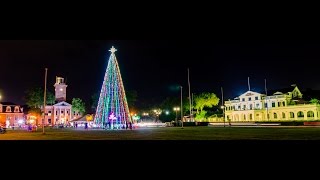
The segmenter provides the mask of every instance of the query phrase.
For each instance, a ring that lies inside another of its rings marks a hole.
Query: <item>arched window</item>
[[[277,113],[274,113],[274,119],[277,119]]]
[[[290,112],[290,118],[294,118],[294,113],[292,112]]]
[[[244,122],[246,119],[246,115],[244,113],[243,118]]]
[[[254,119],[253,118],[253,115],[251,113],[249,116],[250,120]]]
[[[304,117],[304,113],[301,111],[299,111],[297,115],[298,118],[300,118]]]
[[[312,111],[308,111],[307,113],[307,117],[314,117],[314,112]]]
[[[285,119],[286,117],[285,113],[283,111],[282,113],[282,119]]]
[[[6,112],[11,112],[11,107],[9,106],[6,107]]]
[[[19,107],[17,106],[15,106],[14,112],[19,112]]]

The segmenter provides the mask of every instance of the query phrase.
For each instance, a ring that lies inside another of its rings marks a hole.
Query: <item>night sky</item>
[[[77,97],[82,98],[88,103],[92,94],[100,91],[110,53],[109,50],[113,44],[117,50],[116,54],[126,90],[137,90],[139,103],[153,100],[160,101],[167,96],[179,96],[180,91],[174,91],[173,87],[180,84],[187,90],[187,68],[190,67],[190,75],[192,92],[214,92],[220,97],[220,86],[224,88],[225,98],[233,98],[248,90],[247,77],[250,76],[251,90],[260,92],[264,90],[264,81],[266,77],[268,84],[268,89],[275,89],[290,87],[291,84],[296,84],[302,89],[309,88],[320,89],[319,68],[315,63],[320,60],[320,44],[306,42],[282,41],[224,41],[186,40],[182,41],[174,40],[90,40],[11,40],[0,40],[0,92],[3,97],[2,101],[8,101],[24,105],[23,97],[26,90],[30,88],[44,86],[44,68],[48,67],[48,90],[54,91],[55,76],[63,76],[67,81],[67,99]]]

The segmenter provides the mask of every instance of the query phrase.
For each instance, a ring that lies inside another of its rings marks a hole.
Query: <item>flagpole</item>
[[[265,78],[265,88],[266,98],[266,102],[267,106],[266,104],[267,117],[268,122],[269,120],[268,107],[268,100],[267,87],[267,81]]]
[[[191,87],[190,82],[190,76],[189,67],[188,70],[188,79],[189,93],[189,99],[190,113],[190,120],[192,123],[192,113],[191,98],[191,89],[190,85]]]
[[[221,87],[222,101],[222,106],[221,107],[223,111],[223,116],[224,126],[225,128],[225,117],[224,108],[225,110],[224,103],[224,98],[223,91],[223,87]]]
[[[251,90],[250,85],[250,77],[248,77],[248,84],[249,92]]]
[[[44,127],[45,120],[45,116],[46,112],[45,114],[46,102],[46,97],[47,83],[47,72],[48,68],[45,68],[45,83],[44,94],[44,98],[43,113],[42,128],[42,134],[45,134],[45,128],[44,130],[45,126]]]

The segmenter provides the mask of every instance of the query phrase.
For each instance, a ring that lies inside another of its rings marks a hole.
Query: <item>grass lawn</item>
[[[130,130],[93,130],[57,129],[46,129],[46,134],[42,136],[42,129],[40,129],[36,132],[28,132],[25,130],[8,130],[6,134],[0,134],[0,140],[320,140],[320,127],[224,127],[185,127],[184,129],[173,127],[169,127],[167,128],[149,128]]]

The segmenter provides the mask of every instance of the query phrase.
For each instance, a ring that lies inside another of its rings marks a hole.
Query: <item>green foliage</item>
[[[296,102],[291,100],[292,101],[289,101],[288,105],[296,105]]]
[[[46,99],[48,100],[46,100],[48,105],[54,105],[55,103],[55,95],[53,93],[49,92],[47,92],[46,96],[48,97]]]
[[[313,97],[310,101],[310,103],[315,104],[319,104],[320,102],[318,99],[314,98]]]
[[[198,114],[196,115],[195,120],[200,121],[204,120],[206,117],[207,111],[203,110]]]
[[[73,114],[75,112],[81,112],[79,113],[83,115],[85,112],[85,103],[81,100],[83,99],[77,98],[73,98],[72,101],[72,110]]]
[[[195,109],[197,110],[197,114],[199,114],[199,111],[202,112],[204,107],[212,108],[214,106],[218,105],[220,100],[214,93],[201,93],[203,94],[196,95],[194,99],[195,103]]]
[[[44,95],[44,91],[43,89],[38,87],[38,88],[29,89],[26,93],[25,97],[26,103],[30,108],[39,108],[39,109],[43,106],[44,102],[43,101]],[[53,105],[55,102],[55,97],[52,93],[48,91],[46,95],[46,101],[48,105]]]

